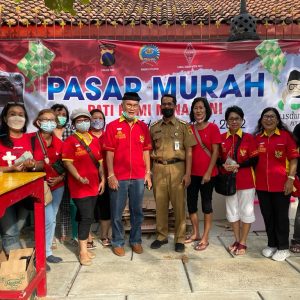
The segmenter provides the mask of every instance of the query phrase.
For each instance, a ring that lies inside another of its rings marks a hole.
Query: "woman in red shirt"
[[[109,232],[111,224],[110,209],[110,201],[108,184],[107,183],[104,193],[98,196],[98,197],[95,209],[95,220],[99,220],[100,226],[100,240],[103,246],[110,246],[111,242],[109,236]],[[107,175],[107,168],[105,162],[105,152],[103,149],[103,145],[105,133],[104,129],[105,127],[105,118],[104,113],[98,109],[94,109],[90,111],[91,117],[91,121],[90,134],[94,137],[98,139],[101,147],[102,152],[104,171]]]
[[[220,163],[222,164],[221,173],[232,172],[236,172],[236,192],[234,195],[225,197],[226,205],[226,213],[228,221],[231,223],[235,238],[235,242],[230,246],[228,248],[230,252],[236,255],[241,255],[245,254],[247,249],[246,242],[251,225],[255,220],[254,209],[255,185],[253,173],[254,173],[253,168],[257,162],[257,150],[254,138],[251,134],[243,132],[241,127],[244,119],[244,114],[242,109],[237,106],[232,106],[227,108],[225,114],[225,118],[228,128],[228,132],[221,134],[222,142],[220,152]]]
[[[58,263],[62,261],[61,257],[53,256],[51,247],[54,236],[56,224],[56,217],[62,198],[64,191],[64,179],[65,171],[62,165],[61,158],[62,148],[63,142],[53,133],[57,125],[57,119],[53,110],[49,109],[44,109],[39,112],[33,123],[39,130],[38,132],[33,135],[36,147],[40,146],[42,149],[44,157],[44,169],[46,173],[46,179],[49,187],[50,187],[52,195],[52,201],[45,206],[46,251],[46,260],[50,263]]]
[[[192,128],[198,143],[192,147],[192,159],[191,182],[187,189],[187,203],[193,230],[192,234],[188,235],[186,238],[185,243],[190,243],[194,241],[199,241],[195,246],[194,250],[205,250],[209,244],[208,239],[210,230],[212,223],[212,196],[214,185],[215,176],[217,175],[216,162],[219,151],[219,145],[221,141],[220,133],[218,127],[213,123],[208,122],[212,112],[207,99],[199,97],[200,98],[195,98],[191,106],[190,119],[194,124]],[[200,238],[199,228],[198,211],[197,205],[199,190],[201,195],[202,209],[204,216],[204,231],[202,237]]]
[[[75,133],[66,140],[63,146],[63,160],[69,173],[68,181],[71,197],[77,207],[79,220],[78,225],[79,253],[80,264],[88,266],[92,264],[91,259],[95,257],[94,253],[88,252],[87,243],[91,225],[94,219],[94,212],[98,194],[104,193],[105,179],[102,164],[101,148],[98,140],[92,137],[89,132],[91,117],[90,113],[86,110],[80,108],[74,110],[71,116],[72,124],[76,129]],[[101,181],[99,183],[99,177],[101,177]]]
[[[289,250],[289,217],[288,215],[290,203],[290,198],[293,188],[293,180],[294,182],[297,166],[297,159],[299,156],[296,143],[291,134],[281,120],[278,110],[272,107],[268,107],[263,110],[256,129],[256,140],[258,147],[259,160],[255,170],[256,180],[256,188],[262,214],[265,223],[268,240],[268,246],[262,250],[262,256],[269,257],[276,261],[283,261],[290,256]]]
[[[9,103],[2,109],[0,124],[0,172],[43,171],[43,157],[40,148],[36,148],[34,152],[31,145],[31,135],[27,133],[28,116],[24,105],[20,103]],[[10,250],[21,248],[19,237],[21,229],[25,223],[29,211],[24,206],[24,200],[14,205],[9,207],[2,218],[0,218],[0,231],[2,238],[2,244],[4,251],[8,254]]]

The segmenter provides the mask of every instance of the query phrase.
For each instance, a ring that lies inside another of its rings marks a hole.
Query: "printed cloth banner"
[[[197,97],[205,97],[209,100],[213,113],[210,120],[216,123],[222,131],[226,130],[224,115],[228,106],[237,105],[244,109],[245,116],[244,129],[250,133],[254,130],[261,112],[265,107],[272,106],[279,110],[284,121],[291,129],[300,121],[300,41],[276,40],[221,43],[152,43],[98,40],[45,40],[0,41],[0,110],[8,101],[20,101],[25,103],[32,120],[38,111],[57,103],[65,104],[71,110],[80,107],[88,109],[99,108],[104,112],[108,122],[118,117],[122,113],[121,99],[124,92],[138,92],[141,97],[139,117],[147,123],[151,123],[161,117],[160,108],[160,99],[163,94],[167,93],[176,95],[178,103],[176,113],[179,118],[188,121],[192,100]]]

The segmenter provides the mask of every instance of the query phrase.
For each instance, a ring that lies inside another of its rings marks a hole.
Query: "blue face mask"
[[[57,126],[57,125],[55,121],[44,121],[40,123],[40,127],[43,131],[48,133],[52,133]]]
[[[66,123],[67,117],[63,116],[57,116],[59,125],[62,126],[64,126]]]
[[[104,120],[102,119],[94,119],[96,120],[92,120],[91,123],[91,127],[95,129],[100,130],[104,128]]]
[[[83,122],[77,123],[75,125],[76,129],[81,132],[85,132],[89,130],[91,124],[90,121],[81,121]]]

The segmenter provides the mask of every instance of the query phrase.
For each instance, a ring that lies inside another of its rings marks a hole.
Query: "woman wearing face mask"
[[[96,256],[93,253],[88,251],[87,244],[91,225],[94,219],[94,212],[98,194],[104,193],[105,179],[102,164],[101,148],[98,140],[92,137],[88,131],[90,127],[91,119],[90,113],[86,110],[80,108],[74,110],[71,115],[72,125],[75,129],[75,133],[66,140],[63,146],[63,161],[69,173],[68,180],[71,196],[78,210],[78,218],[79,260],[82,265],[88,266],[92,264],[91,260]]]
[[[62,147],[63,144],[61,140],[55,136],[54,131],[57,125],[57,119],[53,110],[49,109],[44,109],[39,112],[33,123],[39,130],[33,137],[35,148],[41,145],[44,157],[44,169],[46,173],[46,179],[52,194],[52,201],[45,208],[46,243],[46,260],[50,263],[58,263],[62,261],[62,259],[53,255],[51,247],[54,236],[56,224],[56,217],[63,194],[64,190],[64,171],[61,167],[57,166],[61,159]]]
[[[65,184],[64,192],[62,200],[60,207],[59,218],[59,223],[61,236],[60,238],[62,242],[69,240],[69,236],[71,233],[71,243],[77,245],[78,233],[77,231],[78,225],[76,221],[76,215],[77,209],[74,203],[70,198],[70,194],[69,189],[67,184]],[[61,104],[54,104],[51,108],[54,112],[57,117],[57,126],[54,131],[54,133],[60,140],[64,141],[73,133],[71,127],[69,123],[69,113],[68,109],[65,105]],[[52,245],[55,246],[55,239]]]
[[[109,236],[109,231],[111,223],[110,220],[110,205],[109,190],[107,185],[104,192],[104,193],[98,197],[98,198],[95,210],[95,220],[99,220],[100,226],[100,240],[103,246],[110,246],[111,242]],[[105,121],[105,117],[102,111],[98,109],[93,109],[95,110],[90,111],[91,117],[91,123],[90,134],[99,140],[100,145],[102,150],[102,157],[105,158],[105,151],[103,151],[103,144],[105,132],[104,133]],[[104,160],[104,169],[106,175],[107,173],[107,168]]]
[[[43,171],[43,156],[40,147],[33,150],[31,144],[31,135],[26,133],[28,121],[28,116],[24,106],[18,103],[8,103],[3,109],[1,114],[0,139],[0,171],[4,172],[37,171]],[[28,213],[28,212],[21,201],[6,210],[5,215],[0,220],[0,230],[2,238],[2,244],[4,251],[8,254],[10,250],[21,248],[20,240],[19,239],[20,231],[24,224]],[[23,155],[26,151],[30,152],[32,157],[31,158],[27,158]],[[21,156],[25,159],[21,162],[15,163],[15,160],[20,158]]]

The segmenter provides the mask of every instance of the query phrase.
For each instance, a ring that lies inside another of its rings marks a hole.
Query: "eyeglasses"
[[[76,119],[76,121],[74,122],[78,123],[83,122],[87,122],[91,120],[89,118],[85,118],[83,119]]]
[[[266,120],[269,119],[271,120],[275,120],[276,118],[276,116],[274,115],[263,115],[263,117],[262,118]]]
[[[137,104],[130,104],[126,103],[125,106],[130,109],[136,109],[140,106]]]
[[[300,84],[289,84],[289,90],[293,90],[297,88],[299,91],[300,89]]]
[[[230,123],[236,122],[240,122],[242,119],[239,117],[235,117],[237,118],[229,118],[227,122]]]
[[[57,120],[53,119],[39,119],[39,121],[44,122],[54,121],[54,122]]]

